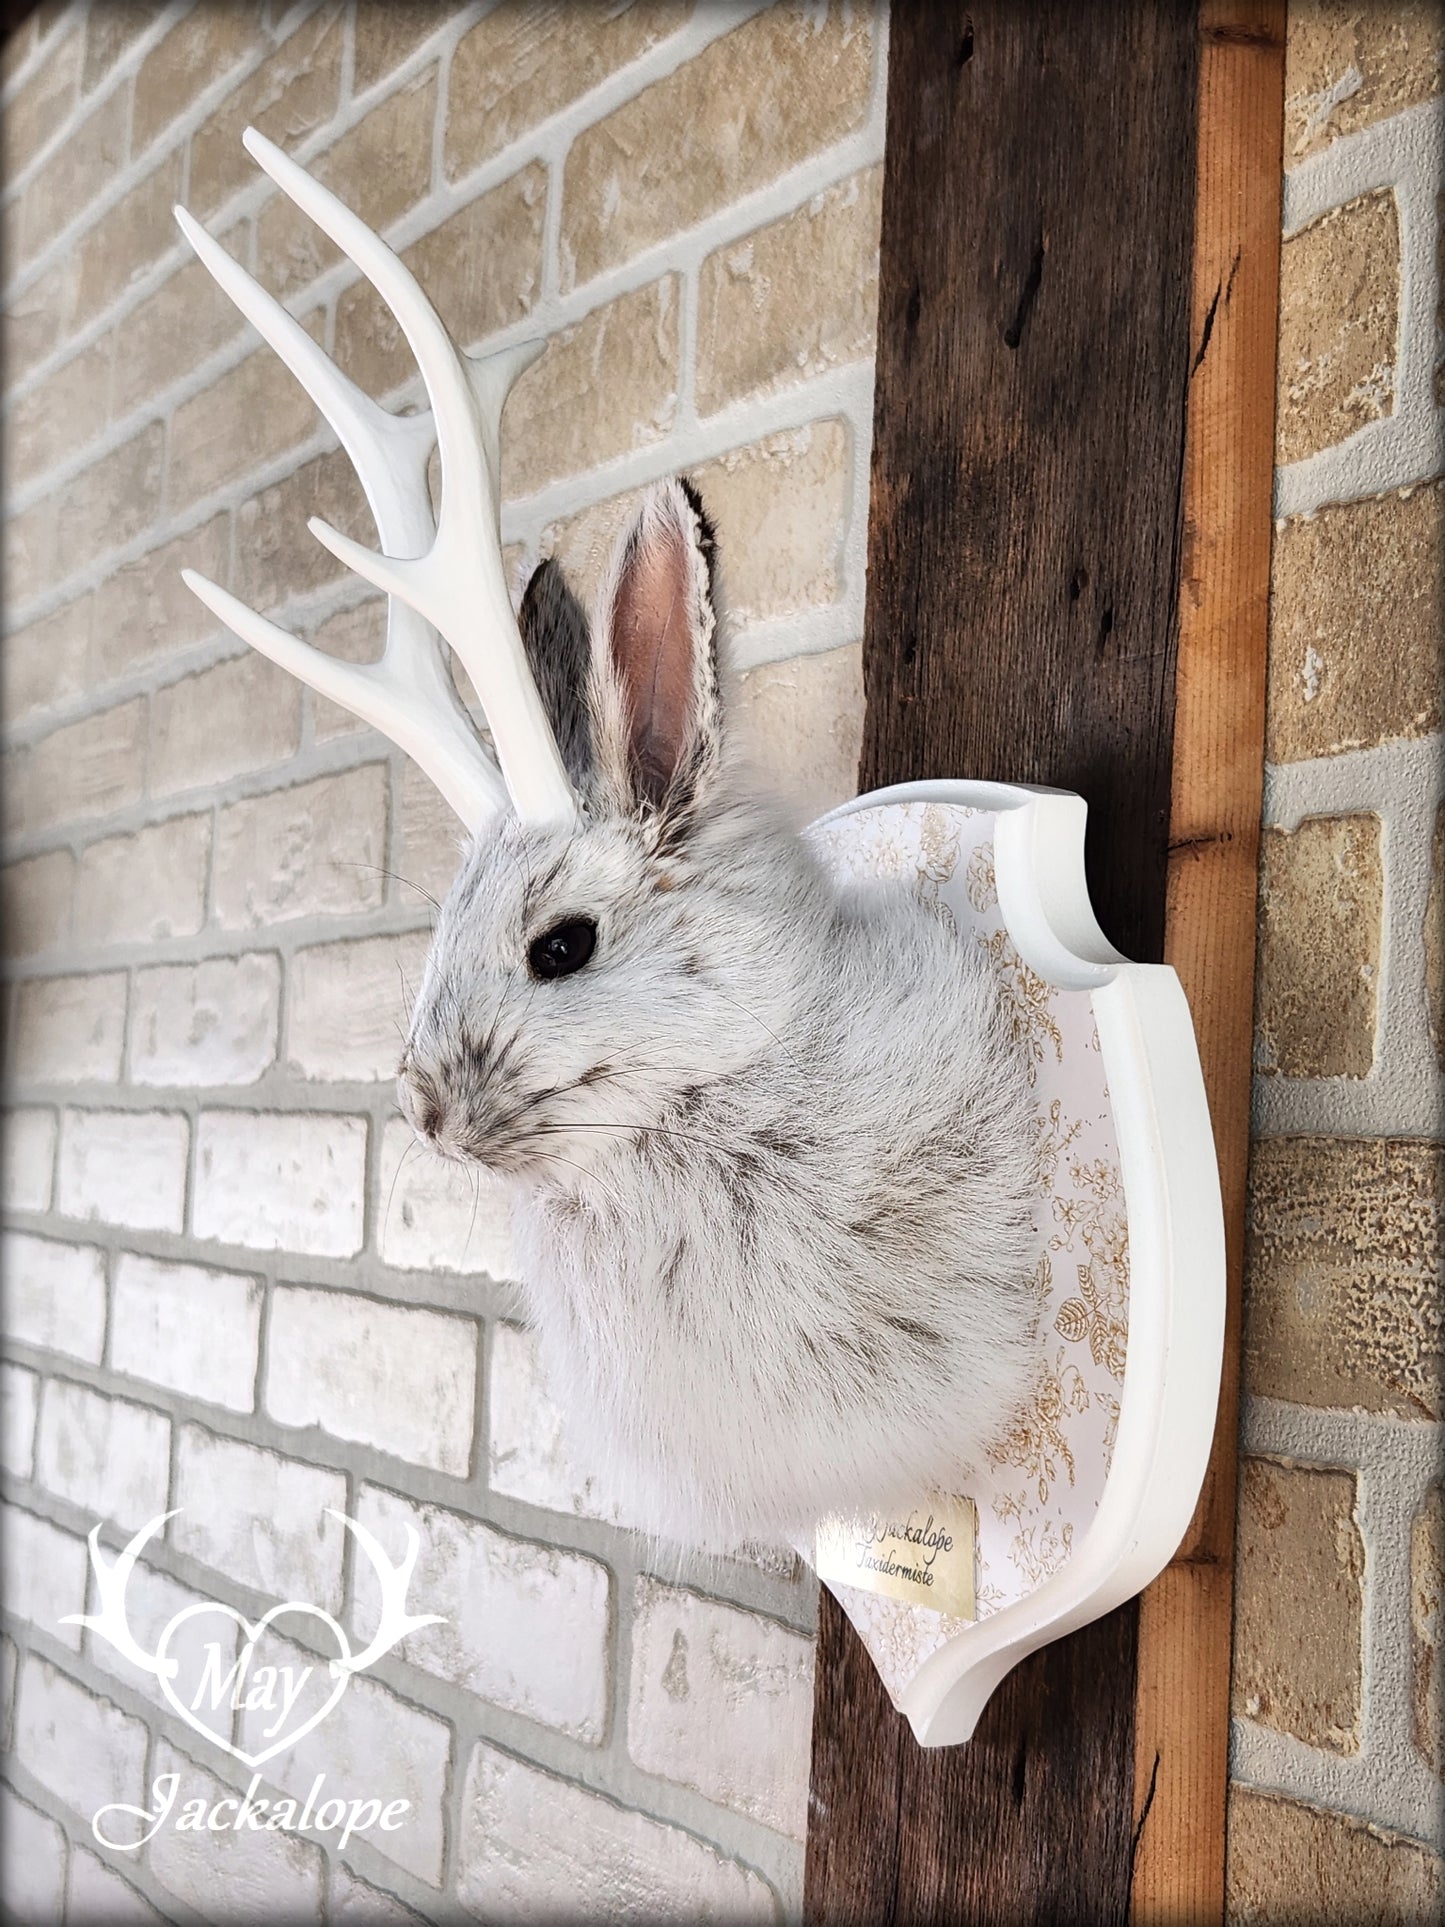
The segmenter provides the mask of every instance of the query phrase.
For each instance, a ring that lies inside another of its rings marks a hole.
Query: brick
[[[382,1144],[377,1241],[381,1261],[395,1268],[512,1276],[510,1215],[505,1192],[457,1166],[418,1148],[407,1154],[418,1143],[409,1126],[399,1120],[387,1123]]]
[[[91,1246],[77,1246],[8,1231],[3,1236],[6,1286],[3,1302],[4,1329],[8,1339],[98,1365],[102,1357],[105,1321],[104,1253]]]
[[[171,420],[169,498],[174,508],[183,509],[232,481],[271,464],[313,436],[319,426],[316,408],[306,391],[269,347],[263,347],[218,378],[211,386],[180,404]],[[317,310],[301,320],[313,336],[324,329],[324,311]]]
[[[353,68],[353,92],[360,95],[401,66],[426,40],[454,18],[454,11],[447,0],[423,0],[401,9],[369,10],[357,19],[354,35]]]
[[[218,1895],[235,1896],[245,1917],[255,1920],[313,1921],[319,1918],[324,1862],[320,1847],[292,1833],[246,1829],[215,1832],[181,1831],[166,1825],[146,1848],[147,1866],[162,1888],[203,1918],[213,1917]],[[223,1798],[236,1798],[237,1788],[214,1778],[162,1739],[158,1740],[152,1766],[153,1775],[177,1774],[186,1799],[202,1799],[208,1810]]]
[[[254,952],[236,958],[210,958],[197,965],[165,966],[137,971],[133,980],[128,1045],[129,1076],[133,1083],[146,1086],[194,1087],[253,1084],[276,1060],[281,971],[278,957]]]
[[[1400,240],[1394,193],[1385,188],[1332,210],[1286,240],[1281,255],[1276,460],[1294,462],[1342,440],[1359,428],[1393,412],[1399,308]]]
[[[7,1753],[12,1749],[13,1710],[18,1659],[16,1646],[10,1638],[0,1634],[0,1744]],[[0,1864],[0,1896],[4,1896],[6,1868]],[[0,1828],[3,1829],[3,1806],[0,1806]],[[0,1801],[9,1789],[0,1788]],[[0,1839],[11,1837],[0,1830]]]
[[[44,1211],[49,1207],[57,1127],[54,1113],[44,1109],[9,1109],[6,1115],[3,1137],[0,1141],[0,1175],[3,1179],[3,1210]]]
[[[502,437],[501,488],[508,499],[532,494],[550,482],[662,440],[670,433],[676,419],[680,352],[680,283],[676,275],[666,275],[651,285],[622,296],[550,337],[546,354],[520,377],[506,407]]]
[[[196,934],[204,927],[211,830],[208,813],[173,818],[133,834],[97,841],[83,851],[76,878],[74,924],[76,941],[91,946],[152,942],[163,938]]]
[[[72,31],[56,44],[6,103],[0,153],[7,180],[14,180],[48,144],[75,104],[84,49],[82,32]]]
[[[872,360],[875,348],[882,165],[862,171],[813,196],[793,213],[709,255],[700,268],[696,387],[698,411],[707,415],[743,397],[770,392],[852,362]]]
[[[0,1860],[0,1909],[5,1919],[20,1922],[60,1921],[64,1916],[66,1842],[60,1824],[19,1799],[7,1785],[0,1785],[0,1835],[6,1842],[6,1852]]]
[[[94,558],[127,543],[153,525],[160,513],[165,429],[162,424],[153,421],[64,486],[64,543],[57,574],[57,580]]]
[[[693,472],[694,482],[718,530],[721,575],[730,619],[739,625],[782,617],[835,601],[840,593],[841,552],[847,531],[851,485],[850,437],[845,423],[829,419],[734,450]]]
[[[1431,848],[1431,878],[1424,933],[1426,960],[1426,988],[1429,1030],[1439,1067],[1445,1071],[1445,953],[1445,865],[1445,804],[1437,809]]]
[[[338,1862],[330,1870],[327,1920],[335,1927],[424,1927],[422,1919],[391,1896],[359,1880]]]
[[[1293,161],[1363,127],[1437,95],[1442,85],[1439,0],[1400,0],[1386,8],[1349,0],[1311,0],[1311,4],[1294,6],[1288,17],[1285,78],[1285,154]]]
[[[166,1510],[169,1479],[170,1421],[162,1415],[130,1401],[103,1396],[77,1384],[51,1379],[43,1386],[37,1450],[37,1482],[91,1516],[132,1533]]]
[[[1232,1695],[1234,1716],[1249,1719],[1336,1755],[1353,1755],[1359,1751],[1361,1686],[1361,1588],[1365,1554],[1355,1514],[1356,1485],[1353,1473],[1289,1466],[1262,1458],[1245,1458],[1241,1467]]]
[[[234,1657],[240,1632],[235,1619],[201,1595],[143,1564],[135,1565],[126,1586],[126,1620],[140,1649],[156,1654],[175,1616],[198,1606],[206,1608],[178,1626],[166,1642],[167,1655],[180,1662],[175,1687],[207,1730],[231,1738],[232,1712],[226,1703],[217,1709],[197,1691],[207,1665],[206,1645],[218,1645],[228,1664]],[[159,1692],[156,1681],[95,1633],[88,1634],[88,1652],[95,1665],[151,1700]]]
[[[223,7],[200,6],[188,12],[147,54],[136,75],[133,132],[135,152],[143,152],[171,121],[188,108],[197,97],[263,43],[262,8],[258,5],[229,4]]]
[[[308,172],[341,197],[369,227],[381,234],[426,194],[430,184],[437,73],[432,69],[407,83],[376,106],[316,161],[308,163]],[[311,220],[287,198],[277,195],[267,204],[257,221],[257,275],[282,298],[313,280],[342,257],[340,252]]]
[[[12,260],[22,265],[76,220],[91,201],[105,189],[126,161],[129,90],[123,85],[75,125],[29,180],[19,204],[16,245]]]
[[[1414,1743],[1424,1762],[1437,1777],[1445,1781],[1445,1735],[1442,1731],[1442,1707],[1445,1703],[1445,1608],[1445,1487],[1437,1483],[1430,1491],[1412,1523],[1411,1546],[1412,1715]]]
[[[628,1751],[638,1766],[799,1840],[806,1834],[814,1646],[809,1638],[759,1616],[644,1577],[636,1581],[628,1721]]]
[[[405,251],[402,255],[461,344],[475,343],[529,314],[541,292],[547,169],[535,162],[504,183],[472,201]],[[389,308],[367,281],[359,281],[338,296],[334,353],[339,364],[370,393],[381,397],[414,377],[416,368],[411,352]]]
[[[129,286],[176,246],[178,234],[171,209],[183,196],[183,149],[178,149],[166,157],[122,197],[100,222],[82,236],[76,247],[77,267],[74,322],[78,327],[109,307]]]
[[[16,830],[29,831],[103,815],[137,801],[142,793],[145,758],[145,700],[138,699],[58,729],[39,741],[29,753],[18,804]]]
[[[429,939],[425,931],[298,950],[292,960],[289,980],[286,1055],[289,1067],[305,1077],[326,1080],[376,1081],[394,1077],[413,1001],[424,968]]]
[[[86,1541],[16,1506],[6,1505],[0,1511],[0,1537],[7,1580],[6,1610],[60,1643],[78,1651],[81,1643],[81,1628],[61,1624],[63,1617],[84,1612],[89,1568]]]
[[[136,671],[215,634],[216,620],[182,582],[180,572],[186,566],[224,584],[229,573],[230,517],[224,513],[115,571],[96,593],[89,676],[99,685]]]
[[[124,1038],[126,987],[124,974],[31,979],[18,986],[15,1016],[9,1039],[9,1071],[21,1083],[115,1082],[119,1078]]]
[[[607,1488],[601,1469],[576,1466],[569,1450],[562,1413],[550,1395],[534,1334],[512,1324],[497,1321],[491,1328],[487,1397],[489,1482],[493,1491],[548,1510],[620,1524],[628,1524],[623,1507]]]
[[[218,1438],[190,1423],[179,1429],[175,1505],[182,1508],[169,1529],[175,1549],[272,1600],[305,1600],[334,1613],[340,1611],[344,1530],[327,1508],[346,1509],[345,1476],[233,1440]]]
[[[715,41],[700,54],[575,138],[566,160],[559,248],[564,286],[577,285],[706,218],[861,126],[867,115],[873,68],[872,22],[868,11],[830,3],[825,9],[791,5],[770,9]]]
[[[235,306],[199,261],[189,260],[117,321],[111,331],[114,349],[111,400],[112,415],[117,419],[156,397],[234,339],[245,324]],[[216,237],[243,261],[248,251],[248,232],[243,225]]]
[[[386,604],[383,599],[373,597],[320,623],[310,634],[311,644],[323,652],[351,662],[373,662],[380,659],[385,644]],[[313,741],[325,742],[364,731],[369,727],[349,710],[313,692],[310,696]]]
[[[8,597],[12,608],[19,608],[60,578],[63,573],[60,545],[60,495],[51,493],[22,513],[10,515],[4,522],[4,571]]]
[[[198,1121],[193,1227],[195,1235],[262,1250],[281,1249],[333,1257],[351,1257],[361,1248],[367,1127],[365,1118],[300,1114],[284,1115],[207,1111]]]
[[[446,107],[445,166],[449,179],[460,178],[649,50],[684,24],[692,9],[673,0],[645,0],[620,9],[577,9],[561,4],[524,4],[505,0],[462,36],[453,54]]]
[[[361,489],[344,453],[338,450],[314,459],[277,484],[256,494],[239,508],[236,519],[236,594],[250,606],[266,613],[300,595],[345,578],[348,572],[308,531],[308,517],[318,516],[343,532],[372,545],[376,539]]]
[[[8,1476],[27,1481],[32,1476],[40,1379],[36,1373],[17,1364],[0,1362],[0,1464]]]
[[[242,130],[250,124],[289,150],[331,119],[339,99],[344,33],[340,6],[333,0],[304,23],[248,77],[233,89],[191,138],[188,204],[198,219],[204,219],[237,190],[257,180],[256,167],[241,145]],[[209,50],[198,49],[194,57],[198,93],[216,74]]]
[[[194,788],[220,785],[237,775],[268,768],[295,755],[300,743],[302,684],[253,650],[244,656],[165,687],[153,696],[148,789],[153,796],[166,796]]]
[[[166,1927],[163,1918],[126,1880],[106,1866],[93,1854],[81,1848],[73,1848],[70,1857],[66,1896],[66,1919],[76,1921],[105,1921],[108,1927]]]
[[[69,1110],[62,1116],[57,1176],[57,1209],[63,1216],[142,1229],[179,1232],[183,1229],[189,1133],[188,1121],[179,1114]]]
[[[105,337],[57,369],[13,404],[4,423],[4,457],[12,488],[29,485],[72,456],[102,432],[108,419],[112,342]]]
[[[1274,762],[1297,761],[1429,734],[1441,728],[1442,630],[1445,602],[1436,558],[1445,550],[1445,484],[1436,484],[1365,501],[1324,507],[1311,516],[1290,519],[1276,532],[1272,569],[1268,693],[1267,757]],[[1382,657],[1380,637],[1390,637],[1389,653]]]
[[[0,297],[3,308],[4,381],[13,388],[51,355],[72,329],[78,282],[78,269],[74,252],[69,252],[41,273],[21,291],[6,289]]]
[[[91,623],[95,598],[87,595],[66,604],[48,616],[5,638],[6,688],[6,718],[12,725],[30,720],[34,716],[76,698],[88,689],[86,670],[91,644]]]
[[[341,1292],[278,1286],[273,1295],[263,1403],[268,1414],[280,1424],[295,1427],[317,1426],[334,1435],[462,1479],[468,1474],[477,1398],[478,1331],[474,1321],[435,1312],[380,1303]]]
[[[340,1799],[403,1799],[411,1804],[401,1826],[389,1832],[374,1827],[365,1837],[374,1850],[433,1887],[441,1886],[443,1853],[443,1805],[436,1792],[447,1783],[451,1760],[451,1729],[442,1721],[407,1704],[365,1674],[357,1674],[325,1720],[270,1763],[269,1775],[286,1791],[304,1799],[317,1775],[325,1775],[327,1795]],[[257,1750],[274,1715],[258,1709],[240,1713],[241,1743]],[[279,1641],[280,1663],[294,1665],[312,1662],[312,1655]]]
[[[381,907],[385,892],[386,766],[377,764],[230,805],[219,813],[214,869],[214,915],[222,929],[245,930],[308,916],[358,914]]]
[[[133,40],[155,20],[162,10],[164,0],[109,0],[105,6],[94,9],[87,15],[84,30],[84,58],[81,77],[82,93],[89,93],[106,78]]]
[[[255,1405],[254,1395],[263,1291],[256,1279],[193,1265],[164,1263],[124,1252],[117,1257],[113,1288],[109,1358],[113,1370],[232,1411],[251,1412]]]
[[[1296,1922],[1369,1921],[1372,1927],[1428,1927],[1445,1903],[1445,1868],[1439,1858],[1416,1843],[1399,1838],[1345,1814],[1326,1811],[1235,1785],[1229,1790],[1226,1918],[1242,1927],[1296,1927]]]
[[[399,835],[394,866],[398,874],[415,892],[443,899],[450,888],[460,866],[467,839],[454,812],[426,776],[409,761],[403,767],[399,789]]]
[[[1256,1067],[1263,1075],[1366,1078],[1373,1067],[1383,899],[1380,822],[1374,815],[1306,818],[1293,833],[1266,829],[1261,844],[1260,912],[1256,1002]]]
[[[68,850],[56,850],[6,866],[0,873],[0,916],[3,920],[3,949],[7,958],[29,958],[64,944],[69,933],[75,864]]]
[[[475,1746],[468,1764],[458,1845],[457,1895],[464,1906],[486,1919],[512,1915],[565,1919],[581,1893],[599,1918],[731,1922],[775,1919],[775,1896],[758,1876],[691,1836],[521,1762],[485,1744]]]
[[[439,1613],[445,1621],[410,1634],[399,1651],[408,1664],[490,1702],[595,1746],[607,1736],[610,1582],[606,1566],[579,1554],[506,1536],[477,1521],[368,1486],[361,1493],[358,1518],[393,1555],[404,1549],[409,1525],[421,1544],[410,1595],[411,1611]],[[360,1559],[356,1566],[356,1626],[363,1640],[372,1637],[379,1619],[380,1594],[372,1570]]]
[[[1445,1244],[1445,1149],[1424,1141],[1299,1137],[1255,1141],[1251,1157],[1246,1272],[1245,1381],[1252,1394],[1302,1405],[1362,1410],[1400,1418],[1441,1419],[1445,1332],[1437,1290]]]

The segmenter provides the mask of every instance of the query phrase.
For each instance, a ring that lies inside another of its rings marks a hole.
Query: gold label
[[[815,1570],[822,1579],[970,1620],[976,1618],[975,1577],[977,1517],[973,1502],[962,1498],[938,1499],[900,1517],[856,1519],[832,1517],[821,1522],[816,1531]]]

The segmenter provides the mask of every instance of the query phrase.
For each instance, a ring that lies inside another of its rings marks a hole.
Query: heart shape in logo
[[[214,1602],[197,1602],[182,1609],[164,1626],[154,1656],[161,1688],[169,1705],[194,1730],[219,1745],[252,1770],[297,1743],[332,1711],[350,1684],[352,1653],[344,1630],[326,1610],[304,1602],[285,1602],[272,1607],[254,1624],[230,1606]],[[174,1683],[180,1672],[179,1659],[169,1651],[181,1628],[208,1615],[217,1615],[239,1629],[243,1640],[232,1664],[226,1665],[218,1642],[207,1643],[208,1665],[188,1704]],[[293,1646],[290,1650],[306,1663],[303,1667],[253,1667],[258,1645],[283,1615],[305,1615],[323,1624],[336,1644],[336,1659],[327,1660]],[[204,1694],[211,1714],[223,1707],[254,1711],[275,1709],[277,1690],[282,1694],[280,1713],[288,1728],[259,1750],[246,1750],[204,1722],[197,1708]],[[331,1672],[334,1682],[321,1700],[293,1725],[289,1716],[301,1711],[301,1696],[311,1676],[323,1668]]]

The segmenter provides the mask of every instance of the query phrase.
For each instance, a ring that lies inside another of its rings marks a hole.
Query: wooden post
[[[1222,1390],[1214,1453],[1196,1518],[1178,1556],[1141,1599],[1135,1727],[1135,1798],[1138,1822],[1132,1913],[1140,1927],[1184,1927],[1223,1919],[1240,1317],[1249,1123],[1258,844],[1263,763],[1282,169],[1285,0],[1203,0],[1185,506],[1165,949],[1190,998],[1211,1107],[1225,1206],[1230,1293]]]
[[[980,4],[899,5],[892,13],[866,635],[863,787],[925,775],[1020,779],[1073,787],[1090,800],[1090,885],[1105,931],[1134,958],[1163,956],[1190,323],[1198,19],[1189,5],[1079,6],[1075,0],[986,0]],[[813,1922],[1124,1922],[1129,1912],[1133,1847],[1137,1606],[1131,1604],[1034,1656],[1005,1681],[967,1747],[921,1750],[890,1705],[861,1645],[826,1592],[821,1599],[806,1905]]]

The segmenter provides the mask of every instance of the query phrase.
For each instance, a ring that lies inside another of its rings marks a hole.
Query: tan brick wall
[[[187,254],[169,212],[182,199],[358,381],[399,407],[420,392],[404,344],[370,289],[249,163],[238,135],[255,122],[388,233],[469,348],[545,335],[550,349],[517,387],[504,423],[504,538],[513,584],[556,551],[588,594],[625,509],[652,478],[690,469],[716,513],[734,645],[733,714],[744,750],[804,816],[852,792],[856,762],[887,13],[872,4],[454,3],[77,0],[42,7],[5,49],[5,635],[6,1193],[5,1568],[33,1574],[5,1600],[0,1722],[8,1731],[5,1897],[23,1917],[92,1920],[247,1906],[259,1917],[434,1919],[585,1894],[601,1909],[646,1896],[679,1916],[772,1920],[800,1903],[813,1597],[787,1558],[718,1560],[637,1541],[567,1464],[516,1313],[506,1229],[494,1205],[408,1151],[390,1087],[398,1030],[459,845],[448,809],[390,746],[223,634],[178,580],[189,564],[328,650],[363,660],[378,649],[380,605],[306,533],[312,513],[369,537],[360,489],[304,395]],[[151,1683],[92,1635],[57,1623],[86,1603],[85,1533],[100,1516],[108,1545],[167,1505],[185,1508],[137,1569],[136,1614],[154,1632],[185,1602],[310,1597],[363,1637],[373,1601],[324,1505],[422,1540],[420,1579],[452,1624],[393,1658],[275,1772],[419,1792],[416,1824],[328,1859],[311,1840],[171,1838],[103,1867],[88,1822],[101,1797],[134,1801],[171,1762],[213,1798],[248,1775],[162,1707]]]
[[[1440,403],[1440,180],[1445,159],[1445,7],[1296,0],[1289,7],[1276,492],[1255,1046],[1255,1137],[1250,1192],[1229,1851],[1229,1915],[1238,1921],[1436,1920],[1445,1894],[1440,1671],[1440,1465],[1445,1446],[1445,1339],[1440,1300],[1445,1193],[1440,1037],[1441,651],[1445,630]]]

